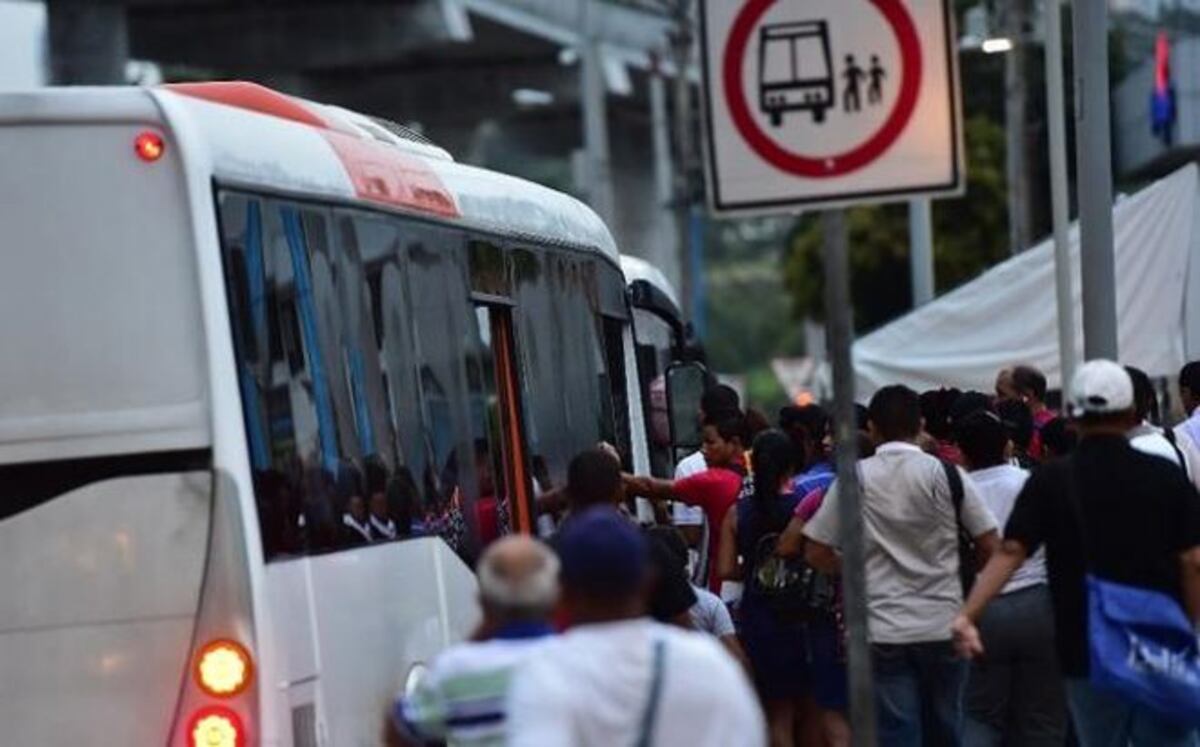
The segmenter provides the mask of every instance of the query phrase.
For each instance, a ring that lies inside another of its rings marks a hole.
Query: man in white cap
[[[1200,627],[1200,498],[1180,469],[1165,460],[1139,452],[1130,446],[1125,434],[1138,422],[1131,379],[1124,369],[1112,361],[1096,360],[1085,363],[1073,379],[1069,412],[1082,439],[1076,452],[1035,472],[1020,493],[1004,531],[1004,542],[980,575],[953,628],[958,649],[966,656],[985,654],[975,625],[985,607],[1027,558],[1044,545],[1056,628],[1056,646],[1077,734],[1083,747],[1102,745],[1153,745],[1157,747],[1194,746],[1194,730],[1108,691],[1096,688],[1089,680],[1090,661],[1085,576],[1163,593],[1177,601],[1194,623]]]

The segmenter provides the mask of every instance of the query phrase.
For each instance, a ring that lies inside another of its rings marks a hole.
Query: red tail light
[[[245,747],[246,742],[244,728],[238,715],[230,709],[219,706],[214,706],[199,710],[193,716],[188,725],[188,747]]]

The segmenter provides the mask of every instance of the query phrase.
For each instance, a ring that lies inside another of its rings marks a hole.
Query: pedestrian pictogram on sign
[[[948,0],[701,0],[710,195],[714,209],[721,212],[752,211],[959,193],[963,182],[961,134],[951,11]]]

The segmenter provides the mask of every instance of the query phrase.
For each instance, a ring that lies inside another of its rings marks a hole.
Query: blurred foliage
[[[790,299],[780,276],[779,265],[794,219],[787,217],[744,220],[709,220],[706,224],[705,237],[707,334],[705,344],[709,360],[716,370],[727,372],[745,372],[754,367],[768,365],[770,358],[800,354],[803,349],[801,327],[791,316]]]
[[[980,115],[966,121],[967,190],[963,197],[933,202],[935,273],[939,293],[956,286],[1007,256],[1004,162],[1004,131],[998,123]],[[855,328],[860,334],[899,316],[911,306],[907,204],[900,204],[853,208],[847,211],[852,291],[855,307]],[[785,283],[790,292],[795,317],[824,319],[822,247],[823,236],[819,216],[811,213],[798,222],[788,239],[788,250],[784,260]]]

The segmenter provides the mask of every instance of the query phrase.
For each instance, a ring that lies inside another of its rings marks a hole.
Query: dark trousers
[[[967,686],[964,744],[970,747],[998,747],[1003,744],[1024,747],[1062,747],[1067,729],[1067,706],[1055,649],[1053,612],[1048,588],[1043,584],[999,596],[989,604],[979,623],[986,655],[972,663]]]
[[[967,674],[967,662],[957,657],[950,641],[908,644],[875,644],[871,646],[878,728],[878,743],[883,747],[955,747],[961,743],[963,692]]]

